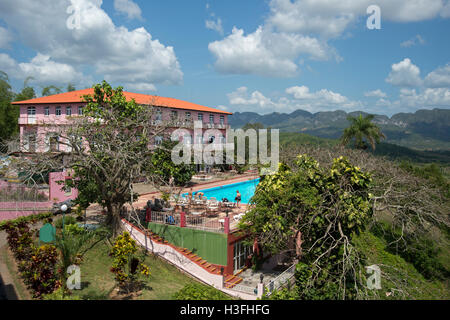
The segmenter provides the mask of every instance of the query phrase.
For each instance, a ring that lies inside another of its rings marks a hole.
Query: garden
[[[63,228],[62,217],[56,218],[50,214],[41,214],[10,221],[0,224],[0,230],[6,231],[8,244],[0,252],[13,278],[18,296],[22,299],[57,300],[153,300],[188,299],[200,300],[205,299],[231,299],[227,295],[209,286],[202,284],[156,256],[144,250],[125,232],[115,238],[111,237],[111,232],[104,226],[86,229],[72,216],[66,215]],[[42,241],[37,226],[43,224],[47,229],[50,224],[54,229],[53,240],[47,243]],[[70,266],[79,266],[79,285],[66,279],[77,279]]]

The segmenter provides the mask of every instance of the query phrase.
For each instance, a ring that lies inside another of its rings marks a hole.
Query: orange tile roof
[[[208,107],[177,99],[144,94],[134,93],[123,91],[123,93],[128,100],[135,99],[136,103],[146,105],[150,105],[180,109],[199,111],[220,113],[225,114],[232,114],[232,113],[221,110]],[[75,103],[79,103],[84,102],[82,96],[89,94],[93,95],[95,89],[91,88],[47,96],[21,101],[11,103],[16,105],[29,104],[42,104]]]

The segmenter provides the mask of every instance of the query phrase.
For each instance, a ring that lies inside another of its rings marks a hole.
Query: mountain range
[[[450,109],[440,109],[436,108],[431,110],[419,110],[413,113],[399,113],[395,114],[391,117],[384,115],[375,115],[373,122],[379,125],[386,137],[385,141],[391,143],[419,150],[450,150]],[[229,117],[229,122],[232,128],[240,128],[248,123],[262,123],[265,127],[278,128],[282,132],[300,132],[319,137],[335,139],[340,137],[343,131],[349,124],[347,116],[356,116],[360,114],[367,115],[367,113],[362,111],[357,111],[348,113],[341,110],[312,113],[300,109],[290,113],[273,113],[262,115],[252,112],[237,112]]]

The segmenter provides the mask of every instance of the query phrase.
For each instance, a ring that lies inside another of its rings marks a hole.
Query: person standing
[[[241,193],[240,195],[239,190],[237,190],[236,193],[237,193],[235,199],[236,205],[238,208],[241,200]]]

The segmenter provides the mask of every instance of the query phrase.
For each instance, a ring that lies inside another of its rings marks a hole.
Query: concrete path
[[[5,263],[5,261],[3,261],[3,255],[0,255],[0,300],[20,300],[17,293],[10,273]],[[4,246],[0,246],[0,250],[4,250]]]

